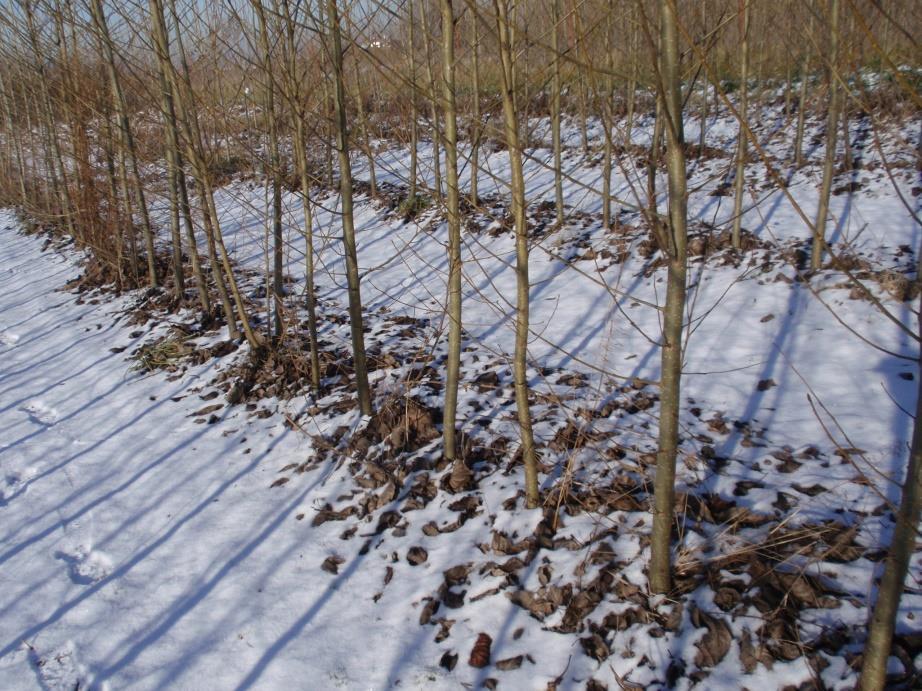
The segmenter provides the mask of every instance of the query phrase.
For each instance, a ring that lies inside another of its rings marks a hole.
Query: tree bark
[[[194,103],[189,93],[191,89],[190,72],[181,35],[176,35],[182,72],[182,78],[177,74],[171,62],[169,77],[172,83],[177,112],[183,128],[186,141],[186,153],[195,170],[199,185],[202,217],[209,249],[211,268],[222,303],[230,337],[235,340],[240,336],[236,321],[234,306],[236,306],[246,340],[254,350],[262,346],[262,340],[253,330],[250,324],[245,305],[236,282],[221,231],[219,219],[214,202],[210,171],[205,156],[205,149],[194,107]],[[169,0],[170,10],[175,22],[179,24],[174,0]]]
[[[479,162],[480,144],[483,128],[480,99],[480,40],[479,19],[476,14],[472,14],[473,31],[472,62],[472,111],[473,127],[471,131],[470,144],[471,148],[470,163],[471,168],[470,177],[470,200],[472,207],[476,208],[479,203]]]
[[[552,0],[553,17],[552,46],[553,75],[551,101],[551,113],[552,141],[554,164],[554,179],[556,222],[559,227],[564,223],[564,204],[562,178],[561,109],[561,98],[562,82],[560,45],[561,0]]]
[[[837,135],[840,120],[839,105],[839,91],[836,79],[838,59],[839,0],[831,0],[829,10],[829,37],[828,74],[829,102],[826,129],[826,147],[824,159],[823,177],[821,185],[816,220],[814,226],[811,260],[811,269],[816,270],[821,267],[825,248],[825,232],[829,207],[829,202],[835,170]]]
[[[372,197],[378,197],[376,170],[373,152],[371,146],[371,140],[370,131],[364,105],[363,89],[357,56],[353,62],[355,85],[355,98],[360,136],[361,147],[365,154],[368,166],[369,176],[369,189]]]
[[[750,21],[750,0],[743,0],[743,14],[741,20],[740,71],[740,98],[737,149],[736,169],[734,181],[735,187],[732,231],[731,238],[733,248],[740,249],[741,245],[741,231],[743,207],[743,198],[745,190],[745,174],[747,151],[746,125],[748,118],[748,104],[749,50],[748,41]]]
[[[157,59],[157,69],[161,114],[165,133],[168,176],[172,247],[172,266],[174,277],[174,293],[177,299],[182,299],[185,287],[183,274],[180,226],[180,207],[179,194],[180,172],[177,158],[178,148],[176,140],[175,111],[172,101],[172,93],[163,66],[163,59],[168,59],[168,43],[165,36],[165,30],[157,20],[156,9],[151,1],[151,36]],[[202,286],[196,276],[199,287],[200,302],[202,298]]]
[[[895,517],[895,527],[884,564],[884,570],[870,618],[858,686],[859,691],[883,691],[886,684],[887,661],[890,654],[900,602],[917,538],[919,522],[922,517],[922,353],[919,354],[917,376],[918,383],[912,442],[899,507]],[[922,340],[922,311],[917,316],[917,332]],[[922,281],[922,275],[918,275],[916,281]]]
[[[462,302],[461,287],[462,271],[457,142],[457,118],[455,93],[454,12],[451,0],[440,0],[442,41],[442,94],[445,130],[444,143],[446,162],[445,168],[447,185],[446,212],[448,224],[448,255],[449,264],[447,313],[449,322],[446,387],[445,391],[443,437],[443,453],[448,460],[460,465],[464,462],[458,455],[458,445],[456,441],[457,409],[460,367],[462,316]]]
[[[343,52],[339,13],[336,0],[327,0],[327,13],[330,26],[331,52],[334,82],[334,105],[336,113],[337,146],[340,169],[340,188],[342,199],[342,226],[345,257],[354,366],[359,409],[363,415],[369,415],[373,412],[367,372],[363,327],[363,319],[354,225],[352,172],[349,156],[349,136],[346,113],[343,67]]]
[[[272,248],[273,265],[272,278],[273,313],[273,338],[278,342],[283,336],[283,299],[284,295],[283,274],[283,252],[284,248],[281,197],[282,177],[276,107],[275,102],[275,80],[272,67],[273,63],[273,54],[265,11],[261,0],[251,0],[259,25],[260,48],[262,52],[262,65],[265,81],[264,105],[266,117],[268,121],[269,174],[272,190],[272,201],[271,218],[273,243]]]
[[[114,106],[122,133],[122,141],[126,149],[125,155],[133,177],[136,197],[142,221],[142,231],[144,235],[147,257],[148,280],[151,287],[157,287],[159,283],[156,268],[156,260],[153,231],[148,211],[143,184],[140,176],[134,139],[127,112],[127,104],[115,64],[114,51],[101,0],[91,0],[91,11],[106,62]]]
[[[525,473],[526,508],[536,508],[540,502],[536,457],[530,411],[527,371],[527,347],[529,328],[529,254],[526,219],[525,189],[518,119],[515,104],[514,56],[509,17],[509,0],[493,0],[501,63],[504,125],[511,170],[511,192],[515,232],[517,292],[515,330],[515,347],[513,359],[514,384],[517,412],[521,436],[521,448]]]
[[[68,233],[82,244],[83,240],[74,222],[74,205],[71,197],[66,168],[64,164],[55,123],[54,112],[46,70],[44,55],[39,44],[38,35],[35,25],[33,7],[30,0],[20,0],[26,16],[28,36],[35,57],[39,84],[39,96],[36,100],[40,100],[46,133],[45,141],[51,143],[46,154],[49,161],[47,168],[51,178],[53,192],[61,209],[60,216],[63,220]],[[36,108],[37,113],[41,112]]]
[[[294,137],[295,160],[299,172],[301,187],[302,210],[304,216],[305,264],[305,300],[307,312],[311,370],[311,384],[315,395],[320,393],[320,366],[318,349],[315,274],[313,235],[313,218],[312,201],[310,196],[313,184],[313,177],[310,172],[305,144],[306,139],[305,124],[306,115],[301,88],[301,80],[297,74],[295,30],[295,25],[288,0],[280,0],[286,28],[284,45],[288,67],[286,74],[286,94],[295,128]]]
[[[409,0],[408,9],[409,38],[410,42],[409,49],[409,65],[410,81],[412,85],[412,92],[410,96],[410,159],[409,182],[409,193],[408,198],[411,204],[415,204],[417,195],[418,165],[418,121],[419,115],[417,101],[417,73],[416,56],[415,21],[414,12],[415,0]]]
[[[422,23],[424,31],[425,60],[428,86],[428,95],[431,106],[433,170],[434,198],[441,203],[443,197],[441,167],[441,126],[435,82],[432,66],[432,58],[431,39],[429,29],[428,13],[426,11],[426,0],[421,2]]]
[[[602,223],[606,231],[610,229],[612,224],[611,211],[611,193],[612,171],[614,114],[612,103],[614,89],[611,73],[614,67],[613,51],[609,50],[606,54],[606,65],[609,74],[603,75],[601,93],[602,105],[601,112],[604,130],[602,169]],[[606,13],[606,40],[612,40],[612,11],[609,7]]]
[[[12,101],[10,94],[6,87],[1,74],[0,76],[0,90],[3,96],[4,115],[7,123],[8,132],[8,136],[13,142],[18,181],[19,185],[20,201],[22,208],[26,207],[28,199],[28,195],[26,189],[26,173],[22,148],[22,142],[20,137],[16,135],[14,127]]]
[[[647,207],[646,212],[651,228],[655,229],[658,224],[658,207],[657,202],[656,179],[660,157],[664,128],[664,110],[662,97],[657,94],[655,109],[654,129],[649,151],[646,174],[647,192]]]
[[[157,59],[157,69],[161,95],[161,109],[167,141],[168,163],[172,170],[170,195],[171,219],[178,223],[180,216],[185,227],[191,262],[200,304],[204,314],[211,314],[211,304],[206,280],[200,261],[191,214],[184,168],[184,161],[180,151],[180,138],[171,77],[172,69],[168,37],[161,0],[149,0],[149,9],[151,16],[151,37]],[[173,228],[174,262],[174,273],[176,260],[175,249],[181,247],[178,228]],[[181,273],[181,248],[178,267]]]
[[[662,342],[660,413],[656,473],[654,485],[654,509],[649,576],[651,592],[667,593],[671,585],[671,537],[675,500],[675,474],[678,443],[678,424],[681,388],[683,318],[685,310],[687,261],[687,201],[680,69],[675,0],[660,0],[661,20],[660,69],[667,150],[669,204],[668,247],[662,248],[668,257],[667,289]]]

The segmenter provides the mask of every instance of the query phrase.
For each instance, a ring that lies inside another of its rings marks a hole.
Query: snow
[[[463,688],[496,676],[504,687],[543,689],[560,674],[562,688],[583,688],[588,677],[655,686],[673,662],[692,670],[705,629],[692,625],[689,605],[714,613],[714,592],[704,587],[685,602],[677,631],[652,636],[649,621],[618,630],[606,643],[613,654],[601,664],[584,654],[577,636],[552,631],[564,618],[559,607],[541,623],[495,588],[506,583],[489,544],[501,532],[514,542],[537,531],[542,512],[502,509],[522,484],[516,473],[494,472],[481,480],[478,510],[448,536],[424,531],[430,520],[443,528],[458,517],[445,494],[406,516],[394,531],[375,530],[379,514],[312,525],[322,507],[345,508],[357,489],[347,465],[324,457],[316,436],[344,426],[346,440],[368,423],[353,411],[313,416],[342,397],[263,400],[264,418],[241,406],[221,407],[212,425],[200,412],[218,391],[214,379],[247,351],[186,365],[177,373],[137,371],[131,353],[169,333],[170,324],[195,321],[191,312],[133,324],[141,296],[67,292],[63,286],[79,275],[81,254],[70,246],[43,250],[41,238],[24,235],[13,212],[2,211],[0,226],[0,689],[141,688]],[[820,147],[805,170],[790,174],[788,193],[766,188],[765,167],[753,162],[746,174],[754,198],[743,225],[774,247],[754,249],[738,263],[692,260],[682,419],[685,429],[678,489],[729,497],[754,513],[776,516],[790,529],[836,520],[857,524],[856,543],[872,548],[888,540],[891,527],[880,496],[892,500],[905,463],[915,391],[914,343],[868,301],[849,299],[848,278],[834,270],[806,285],[786,266],[760,267],[807,235],[792,200],[811,218],[816,209]],[[663,271],[638,257],[631,192],[643,171],[616,166],[613,187],[625,229],[621,238],[602,229],[596,215],[599,171],[571,152],[567,159],[568,226],[534,240],[531,268],[531,385],[548,400],[533,405],[536,436],[546,445],[580,406],[591,410],[629,395],[624,382],[658,378],[658,311],[664,299]],[[365,197],[358,200],[356,224],[363,297],[373,342],[387,345],[386,316],[427,318],[421,350],[437,341],[445,292],[446,228],[433,209],[407,223]],[[475,375],[494,370],[502,395],[510,394],[514,277],[512,235],[464,232],[466,350],[460,409],[466,428],[482,420],[493,435],[518,438],[508,410],[473,385]],[[584,551],[545,550],[517,574],[522,589],[590,583],[606,569],[587,558],[588,552],[607,540],[617,558],[619,584],[644,588],[649,516],[640,510],[568,515],[558,534],[589,546]],[[857,193],[833,196],[834,244],[889,268],[913,261],[920,228],[880,173]],[[568,472],[576,486],[587,486],[607,471],[641,473],[641,453],[655,449],[655,410],[615,411],[582,426],[632,450],[625,460],[605,460],[594,445],[546,456],[555,465],[543,477],[545,489]],[[826,569],[805,558],[785,565],[828,580],[844,594],[837,609],[805,609],[801,621],[805,635],[841,625],[862,630],[875,563],[864,557]],[[242,269],[263,267],[265,189],[252,181],[236,181],[217,192],[227,246]],[[713,689],[800,684],[814,675],[804,657],[741,677],[741,640],[763,615],[753,606],[730,622],[734,643],[702,684]],[[319,299],[329,314],[346,304],[336,193],[319,198],[315,218]],[[711,195],[732,159],[693,163],[689,209],[694,221],[723,225],[733,211],[730,199]],[[765,537],[756,526],[732,533],[689,518],[682,549],[702,560],[749,550]],[[463,609],[438,609],[434,626],[420,626],[420,614],[444,584],[443,570],[462,563],[475,569],[451,591],[467,595]],[[286,194],[286,270],[300,282],[303,260],[301,201]],[[493,660],[532,655],[517,671],[476,670],[466,664],[471,645],[480,631],[493,637]],[[554,198],[547,149],[530,150],[527,177],[530,202]],[[757,130],[771,156],[782,161],[791,135],[770,111]],[[485,156],[482,195],[502,195],[509,159],[499,151]],[[406,179],[407,151],[391,146],[378,155],[378,183]],[[825,655],[824,681],[831,689],[854,685],[855,674],[841,656]],[[378,397],[409,395],[407,382],[383,367],[371,376]],[[897,630],[918,632],[922,598],[915,589],[905,595]],[[622,239],[633,255],[622,264],[579,258]],[[708,130],[708,145],[731,148],[737,130],[716,114]],[[896,302],[873,284],[884,305],[911,328],[911,303]],[[323,463],[277,488],[280,469],[324,458]],[[590,618],[595,621],[632,608],[608,594]],[[348,327],[324,323],[321,337],[334,346],[348,347]],[[582,389],[558,382],[557,369],[586,375]],[[640,115],[632,136],[647,142],[652,121]],[[415,567],[406,561],[409,547],[424,547],[429,558]],[[702,460],[705,446],[727,464],[716,473]],[[438,665],[446,650],[460,655],[454,672]],[[774,509],[782,490],[794,498],[792,509]],[[897,137],[885,143],[894,157],[906,156]],[[897,180],[906,199],[915,180],[904,175]],[[723,570],[722,576],[746,582],[749,574]],[[321,567],[330,556],[340,562],[334,574]],[[836,445],[863,450],[837,458]],[[435,641],[440,625],[450,627],[450,638]],[[221,340],[213,333],[197,339],[200,346]],[[699,124],[690,121],[686,136],[695,141]],[[791,489],[793,485],[824,490],[813,495]],[[567,141],[578,147],[578,133],[570,126]]]
[[[76,304],[73,295],[44,289],[77,275],[76,256],[40,251],[40,241],[16,234],[17,223],[8,212],[2,216],[2,331],[7,337],[0,377],[3,492],[0,555],[0,688],[126,688],[294,688],[313,678],[319,687],[383,686],[400,678],[407,687],[459,688],[439,673],[415,622],[384,599],[372,610],[371,596],[380,585],[384,555],[355,559],[334,579],[318,569],[326,555],[342,548],[334,530],[312,529],[294,518],[332,490],[322,485],[332,479],[325,473],[285,498],[265,493],[281,459],[302,459],[311,453],[308,444],[274,419],[244,421],[242,411],[229,412],[217,425],[197,425],[187,416],[203,405],[193,390],[209,373],[206,364],[176,383],[134,373],[125,355],[109,352],[141,341],[124,319],[128,298],[97,304]]]

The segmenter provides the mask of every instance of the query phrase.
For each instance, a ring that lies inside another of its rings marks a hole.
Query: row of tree
[[[515,237],[516,271],[514,383],[529,508],[541,503],[527,376],[529,327],[529,241],[524,163],[535,156],[534,118],[549,118],[556,221],[565,222],[563,125],[568,119],[577,126],[584,154],[593,153],[587,123],[594,117],[602,126],[602,224],[611,227],[614,204],[639,209],[667,265],[667,294],[662,310],[660,415],[649,584],[652,592],[669,592],[688,263],[685,118],[692,114],[703,123],[716,108],[730,109],[738,122],[731,243],[740,248],[747,162],[758,156],[781,187],[782,177],[749,128],[753,109],[780,97],[797,133],[790,164],[804,166],[804,130],[813,84],[824,94],[811,104],[826,111],[824,172],[818,214],[810,219],[797,206],[813,239],[812,269],[821,268],[827,248],[825,227],[840,132],[849,133],[849,113],[881,104],[861,86],[860,70],[874,68],[891,74],[899,102],[918,108],[918,95],[898,67],[919,57],[912,32],[913,2],[897,0],[758,3],[748,0],[517,1],[513,0],[229,1],[207,10],[199,3],[156,0],[119,7],[98,1],[18,0],[1,11],[0,97],[3,113],[0,188],[3,202],[65,232],[88,249],[119,288],[169,285],[177,305],[195,300],[204,315],[221,315],[232,339],[246,339],[252,349],[270,348],[285,334],[282,195],[286,189],[299,191],[304,216],[306,308],[312,388],[321,389],[312,220],[317,199],[338,187],[358,407],[365,416],[374,412],[366,365],[361,288],[355,236],[353,163],[365,160],[371,195],[377,195],[375,142],[383,136],[410,147],[405,204],[438,203],[448,227],[448,332],[443,447],[456,487],[466,487],[471,476],[459,455],[457,412],[462,340],[462,223],[466,208],[479,208],[482,144],[500,141],[509,156],[508,199]],[[224,242],[214,194],[228,174],[242,168],[263,174],[271,191],[272,313],[267,334],[256,328]],[[917,427],[897,528],[865,655],[862,688],[882,688],[899,597],[918,525],[922,434]],[[647,162],[645,186],[631,199],[614,199],[611,184],[617,152],[642,153]],[[648,151],[638,151],[631,136],[637,118],[655,112],[654,136]],[[149,208],[158,195],[169,203],[169,234],[161,239]],[[657,204],[657,179],[664,165],[667,179],[665,214]],[[432,148],[431,177],[416,155],[421,145]],[[459,181],[465,166],[471,172],[466,190]],[[696,152],[707,148],[703,125]],[[420,123],[432,134],[423,142]]]

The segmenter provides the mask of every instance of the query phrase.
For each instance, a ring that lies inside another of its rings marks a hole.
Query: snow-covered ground
[[[788,285],[798,273],[787,263],[796,250],[809,252],[810,231],[800,214],[812,222],[816,214],[823,148],[812,143],[806,167],[798,171],[786,163],[794,134],[778,108],[767,108],[754,130],[788,187],[779,191],[758,160],[746,170],[749,194],[742,226],[771,248],[756,249],[734,265],[694,262],[690,272],[689,337],[686,349],[686,395],[707,400],[715,409],[772,427],[780,444],[816,443],[817,424],[806,398],[811,389],[848,430],[853,444],[867,450],[878,467],[888,473],[903,460],[892,453],[908,440],[904,416],[892,402],[911,408],[915,386],[899,376],[915,366],[887,353],[915,356],[911,340],[871,304],[848,299],[849,290],[832,289],[849,281],[841,272],[814,280],[814,291]],[[638,252],[640,215],[627,206],[613,205],[618,230],[607,232],[600,226],[600,166],[588,166],[574,150],[565,163],[568,224],[552,233],[553,210],[538,229],[531,253],[531,356],[536,365],[571,368],[601,375],[600,388],[634,377],[657,380],[659,317],[655,307],[665,301],[664,269],[653,272]],[[859,121],[852,140],[865,169],[838,177],[837,185],[860,180],[860,191],[832,196],[828,239],[835,252],[867,259],[875,270],[914,268],[922,230],[902,201],[909,200],[919,218],[922,198],[910,190],[921,183],[913,167],[918,122],[891,129],[879,152]],[[356,230],[364,302],[370,312],[381,308],[415,317],[441,319],[446,296],[447,238],[445,224],[431,212],[410,223],[362,197],[356,207]],[[508,210],[487,203],[480,220],[488,232],[469,232],[463,237],[465,330],[485,349],[507,355],[513,351],[514,243],[511,231],[497,231]],[[217,195],[223,231],[238,262],[258,272],[264,267],[266,188],[253,181],[230,184]],[[711,194],[732,176],[732,154],[722,158],[690,160],[689,211],[693,230],[701,234],[728,227],[733,211],[733,198]],[[337,194],[321,196],[314,214],[320,298],[346,305]],[[301,197],[289,193],[282,201],[287,212],[286,271],[298,281],[304,276]],[[550,150],[532,149],[525,170],[530,205],[554,199]],[[613,169],[612,194],[627,204],[645,205],[645,172],[626,156]],[[507,196],[508,155],[484,152],[479,194],[487,199]],[[378,183],[406,184],[409,156],[404,148],[386,148],[376,158]],[[732,153],[737,128],[728,117],[714,117],[708,126],[708,145]],[[914,329],[908,304],[886,299],[883,304],[910,329]],[[644,145],[650,140],[651,118],[636,122],[632,141]],[[421,176],[433,185],[431,147],[420,148]],[[356,176],[368,179],[366,158],[356,155]],[[630,255],[622,264],[599,254],[605,249]],[[699,124],[694,119],[685,127],[688,141],[697,141]],[[822,123],[811,122],[805,142],[820,138]],[[881,166],[883,162],[899,165],[893,178],[900,195]],[[770,378],[780,385],[767,392],[756,391],[758,382]],[[660,210],[665,213],[665,178],[659,176]],[[566,139],[575,146],[579,135],[570,126]],[[602,137],[598,123],[589,129],[596,142]],[[463,168],[462,190],[469,186],[469,169]],[[883,411],[880,417],[868,419],[866,409]],[[862,406],[853,405],[858,390]]]
[[[428,636],[420,636],[416,612],[404,604],[423,584],[397,581],[388,597],[374,604],[370,597],[380,588],[388,555],[374,554],[349,560],[336,577],[319,569],[324,559],[341,550],[334,523],[314,528],[297,518],[326,496],[339,494],[341,481],[325,468],[293,492],[271,493],[266,489],[285,462],[306,460],[311,450],[304,437],[283,426],[281,418],[247,419],[244,408],[226,410],[218,424],[198,424],[202,386],[213,373],[209,364],[194,368],[176,382],[131,371],[126,352],[149,331],[126,322],[127,299],[95,304],[76,304],[74,295],[55,291],[78,274],[76,256],[41,250],[41,240],[19,235],[16,219],[4,212],[0,224],[2,368],[0,374],[0,462],[2,469],[0,564],[0,686],[5,689],[144,688],[381,688],[399,680],[408,688],[459,688],[438,671],[438,653]]]
[[[766,188],[765,166],[753,163],[748,175],[755,200],[743,223],[762,244],[739,257],[724,251],[692,262],[679,490],[709,500],[697,510],[689,498],[679,559],[699,580],[676,604],[645,597],[647,511],[641,503],[577,507],[565,493],[547,496],[567,507],[548,538],[542,512],[521,510],[507,359],[512,349],[513,239],[486,211],[465,235],[465,378],[459,418],[476,442],[509,439],[508,451],[476,467],[479,490],[456,497],[436,488],[434,439],[394,460],[373,443],[366,463],[348,440],[368,423],[336,403],[349,393],[342,380],[328,397],[227,405],[215,378],[246,357],[246,348],[171,371],[137,372],[133,352],[195,322],[193,312],[136,319],[143,296],[62,290],[80,271],[78,253],[23,234],[11,211],[0,222],[0,688],[460,688],[498,680],[501,688],[584,688],[589,681],[707,688],[780,687],[814,678],[807,658],[782,646],[813,642],[842,626],[847,643],[816,654],[826,686],[842,689],[856,680],[848,658],[859,650],[877,548],[889,538],[888,500],[894,501],[910,435],[917,345],[834,270],[803,283],[789,261],[808,234],[791,200],[815,214],[820,152],[812,151],[813,164],[789,177],[788,193]],[[536,230],[531,269],[533,413],[543,453],[545,490],[571,481],[574,495],[588,502],[595,487],[645,483],[656,430],[655,389],[639,380],[658,378],[658,305],[664,300],[663,269],[640,253],[639,217],[626,206],[616,230],[601,229],[595,193],[599,169],[584,165],[575,152],[569,157],[568,224],[554,232]],[[445,228],[434,209],[407,223],[380,204],[361,198],[356,223],[370,340],[378,350],[434,349],[437,372],[445,279]],[[920,228],[879,168],[859,172],[860,191],[833,196],[833,246],[870,261],[866,282],[896,319],[911,328],[914,303],[895,300],[875,280],[881,270],[913,266]],[[218,191],[223,232],[238,264],[259,271],[265,263],[264,187],[240,180]],[[327,315],[339,313],[345,300],[335,193],[321,196],[316,211],[319,295]],[[720,226],[731,213],[733,199],[711,195],[729,158],[692,162],[690,209],[694,220]],[[437,408],[440,389],[407,382],[408,366],[401,361],[371,374],[377,402],[409,396]],[[798,629],[775,630],[761,596],[786,587],[797,604]],[[287,194],[287,272],[301,277],[300,198]],[[528,168],[530,202],[554,198],[546,151],[536,149]],[[898,631],[919,633],[922,602],[917,583],[907,585]],[[406,174],[406,151],[390,147],[378,158],[378,180],[398,183]],[[781,161],[790,137],[769,111],[763,120],[767,151]],[[917,132],[905,127],[884,142],[895,158],[910,161]],[[492,666],[480,670],[466,663],[479,633],[492,636]],[[348,346],[348,327],[325,318],[320,336],[329,350]],[[899,169],[896,183],[918,216],[917,172]],[[765,558],[766,543],[779,576],[739,567],[740,554]],[[615,195],[644,186],[626,164],[615,171]],[[718,119],[707,143],[730,148],[735,130]],[[509,163],[499,151],[483,163],[501,182]],[[417,318],[415,335],[395,336],[405,317]],[[218,344],[220,332],[196,335],[198,346]],[[245,286],[258,302],[258,277]],[[474,379],[496,373],[492,388]],[[564,434],[575,420],[577,440]]]

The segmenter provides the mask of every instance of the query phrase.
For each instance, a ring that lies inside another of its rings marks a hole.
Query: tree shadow
[[[77,596],[59,605],[52,614],[15,635],[0,650],[0,659],[18,649],[23,640],[30,640],[58,622],[85,601],[107,586],[124,577],[147,558],[170,541],[184,526],[202,513],[232,486],[254,470],[269,454],[276,444],[287,435],[287,431],[278,437],[261,453],[253,458],[251,462],[223,482],[183,516],[171,523],[169,529],[105,577],[91,584]],[[193,440],[188,440],[161,455],[125,483],[95,499],[63,521],[65,523],[85,514],[94,507],[109,500],[155,467],[164,463]],[[264,533],[273,531],[287,513],[283,512],[239,553],[232,560],[233,564],[242,561],[261,542]],[[170,615],[151,635],[151,640],[158,638],[190,609],[182,607]],[[20,552],[25,543],[4,554],[0,562],[8,560],[13,552]],[[60,523],[41,533],[43,537],[60,527]],[[140,649],[135,646],[129,652],[133,658],[139,654]],[[222,576],[234,565],[230,562],[221,572]],[[128,659],[126,654],[118,668],[122,668]],[[193,596],[192,601],[197,604],[205,594],[197,598]],[[216,581],[212,581],[208,590],[213,588]],[[113,670],[102,677],[109,677]],[[35,537],[27,542],[35,543]]]

